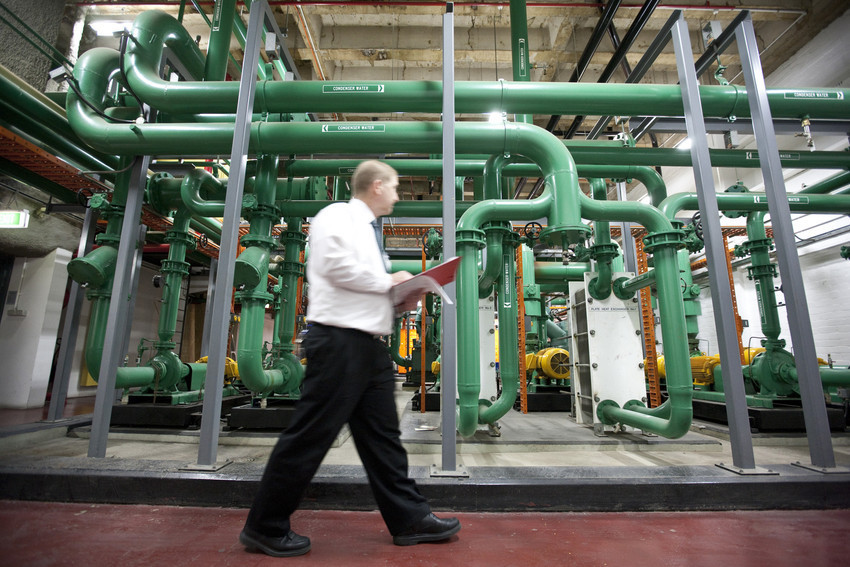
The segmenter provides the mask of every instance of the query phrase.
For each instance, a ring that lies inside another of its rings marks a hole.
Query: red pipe
[[[143,254],[166,254],[169,252],[170,246],[169,244],[152,244],[143,246]]]

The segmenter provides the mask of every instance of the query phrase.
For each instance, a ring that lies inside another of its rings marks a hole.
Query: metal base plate
[[[180,471],[195,472],[216,472],[225,467],[234,461],[228,460],[221,461],[210,465],[204,465],[195,463],[191,463],[178,468]]]
[[[469,478],[469,473],[465,466],[461,464],[457,465],[456,471],[448,471],[442,470],[437,464],[432,464],[430,468],[430,477],[437,477],[460,478]]]
[[[761,467],[755,467],[751,469],[744,469],[731,464],[717,463],[715,466],[742,476],[759,475],[779,475],[779,473],[769,469],[765,469]]]
[[[825,467],[821,467],[809,464],[802,463],[798,461],[790,463],[794,466],[824,474],[841,474],[850,473],[850,467],[843,466]]]

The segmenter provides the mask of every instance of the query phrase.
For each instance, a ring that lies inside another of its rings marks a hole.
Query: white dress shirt
[[[392,276],[387,273],[371,222],[376,217],[362,200],[353,197],[349,202],[333,204],[322,209],[310,224],[310,251],[307,263],[307,278],[309,285],[308,321],[339,327],[356,329],[375,335],[383,335],[392,333],[393,309],[389,293],[392,283]]]

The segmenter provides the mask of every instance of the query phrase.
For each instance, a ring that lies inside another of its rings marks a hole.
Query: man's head
[[[385,163],[375,160],[369,160],[361,163],[354,171],[351,180],[352,197],[364,201],[377,218],[391,213],[395,203],[399,200],[397,192],[398,178],[396,171]]]

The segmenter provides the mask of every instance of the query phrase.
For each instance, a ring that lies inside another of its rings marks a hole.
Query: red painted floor
[[[239,509],[101,505],[5,501],[0,502],[0,554],[4,565],[33,567],[46,566],[207,566],[312,565],[342,567],[373,566],[462,566],[466,567],[553,566],[704,566],[719,567],[847,566],[850,535],[850,510],[826,511],[711,512],[695,513],[458,514],[464,528],[448,543],[401,547],[394,546],[377,512],[299,511],[292,521],[297,531],[312,538],[313,550],[303,557],[279,559],[245,551],[236,538],[248,511]]]
[[[18,409],[0,408],[0,427],[28,424],[38,422],[47,419],[50,403],[48,399],[42,408]],[[91,397],[71,398],[67,399],[63,412],[63,417],[72,417],[78,415],[93,413],[94,409],[95,397]]]

